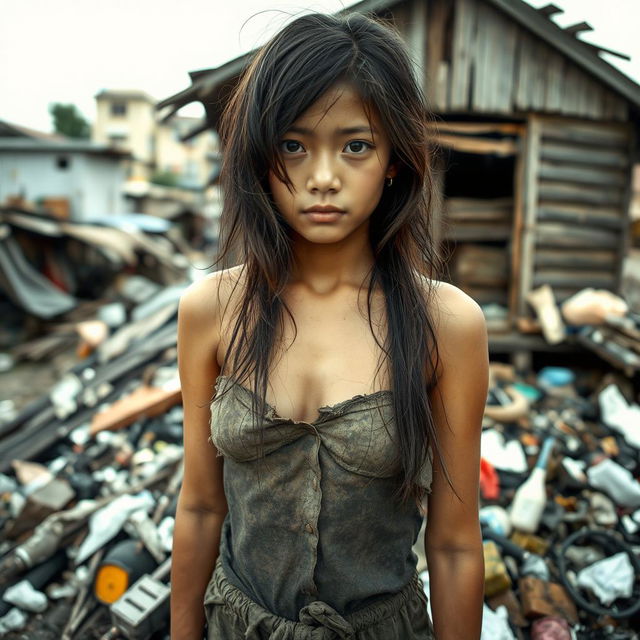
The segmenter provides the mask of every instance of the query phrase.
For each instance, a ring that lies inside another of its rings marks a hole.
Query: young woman
[[[479,306],[456,287],[437,281],[439,265],[430,230],[429,116],[406,49],[393,28],[357,13],[342,18],[314,13],[294,20],[256,53],[227,104],[221,127],[224,156],[223,258],[227,267],[192,285],[181,299],[179,314],[179,362],[184,405],[185,474],[176,516],[172,573],[172,640],[201,639],[206,616],[209,639],[250,639],[471,640],[480,636],[484,573],[478,506],[480,424],[487,392],[487,334]],[[421,505],[427,504],[425,549],[430,572],[431,621],[412,548],[422,524]]]

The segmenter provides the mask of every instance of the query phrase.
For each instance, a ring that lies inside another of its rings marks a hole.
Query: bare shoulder
[[[219,320],[225,309],[228,305],[242,279],[243,264],[229,269],[223,269],[210,274],[192,283],[183,293],[180,300],[180,316],[191,322],[198,323],[203,322],[210,326],[212,318]]]
[[[442,365],[446,368],[454,363],[466,361],[475,354],[481,356],[488,351],[488,340],[486,322],[483,312],[479,304],[471,297],[459,288],[451,284],[432,280],[428,287],[430,291],[428,301],[431,317],[434,323],[434,329],[439,351],[443,361]]]
[[[432,280],[433,288],[432,309],[441,327],[447,332],[451,331],[476,332],[486,329],[486,325],[484,315],[480,306],[475,300],[459,288],[451,284]]]

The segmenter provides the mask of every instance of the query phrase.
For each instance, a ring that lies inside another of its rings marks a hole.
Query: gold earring
[[[393,183],[393,178],[389,176],[388,181],[386,184],[387,187],[391,187]]]

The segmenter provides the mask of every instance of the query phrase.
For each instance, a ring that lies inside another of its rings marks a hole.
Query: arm
[[[208,440],[210,433],[210,403],[214,389],[213,384],[219,372],[216,355],[219,338],[219,326],[216,299],[216,283],[220,274],[215,274],[190,286],[180,300],[178,320],[178,361],[184,409],[184,477],[177,505],[173,542],[171,577],[171,639],[176,640],[198,640],[202,638],[205,619],[203,602],[205,589],[210,578],[218,555],[221,528],[227,509],[222,479],[223,458],[216,457],[217,451]]]
[[[479,474],[481,422],[486,401],[488,384],[488,346],[486,326],[481,309],[470,297],[451,285],[443,285],[439,296],[440,323],[436,333],[441,356],[441,375],[431,397],[439,443],[451,481],[459,497],[451,489],[438,459],[435,455],[432,491],[429,496],[425,542],[425,549],[430,577],[430,591],[434,628],[437,640],[478,640],[481,634],[484,587],[484,566],[482,538],[478,515]]]

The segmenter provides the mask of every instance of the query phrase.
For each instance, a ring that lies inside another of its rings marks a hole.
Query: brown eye
[[[298,142],[294,140],[285,140],[281,142],[281,149],[287,153],[295,153],[299,152],[303,150],[302,145]]]
[[[356,154],[361,154],[369,150],[373,146],[369,143],[364,141],[358,140],[349,142],[346,146],[346,148],[352,150],[350,151]]]

